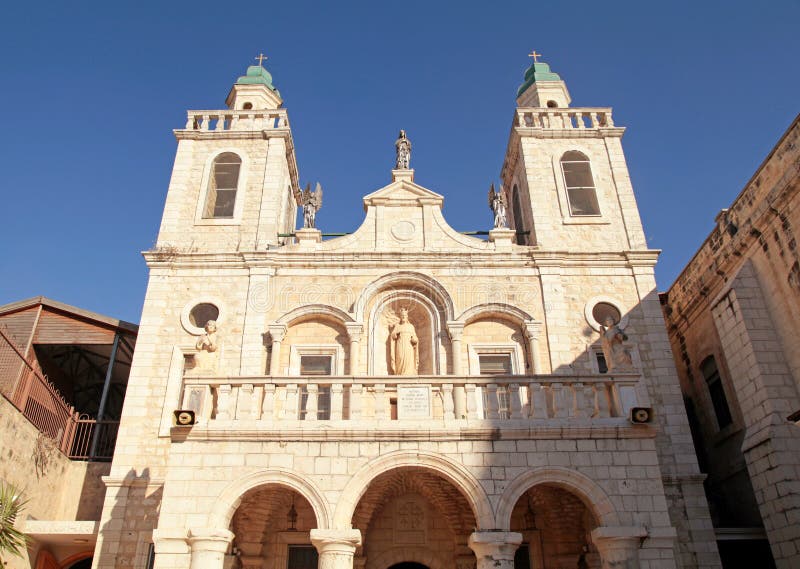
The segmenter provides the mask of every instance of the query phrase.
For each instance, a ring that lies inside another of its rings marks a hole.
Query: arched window
[[[236,153],[226,152],[216,157],[212,166],[205,206],[203,212],[203,218],[232,218],[234,214],[234,209],[240,171],[242,160]]]
[[[568,151],[560,159],[571,215],[578,216],[600,215],[598,203],[589,160],[587,156],[577,151]]]
[[[522,211],[519,193],[517,185],[515,184],[512,190],[512,208],[514,223],[514,229],[518,232],[525,231],[522,214]],[[528,236],[517,232],[517,243],[521,245],[526,245]]]
[[[720,375],[715,360],[713,356],[709,356],[701,363],[700,368],[708,388],[711,400],[719,429],[722,429],[732,423],[732,418]]]

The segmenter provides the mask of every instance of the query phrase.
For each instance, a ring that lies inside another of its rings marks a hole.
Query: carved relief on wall
[[[427,521],[427,509],[421,497],[417,495],[409,495],[398,499],[395,504],[394,527],[394,542],[397,544],[416,544],[425,543],[426,539]]]

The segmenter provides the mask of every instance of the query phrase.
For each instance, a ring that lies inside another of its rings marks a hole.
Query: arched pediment
[[[301,320],[316,316],[326,317],[340,322],[343,324],[350,322],[354,322],[354,319],[346,312],[339,308],[333,306],[321,304],[311,304],[298,307],[286,313],[276,320],[276,324],[285,324],[289,325]]]
[[[399,271],[382,276],[369,284],[362,290],[355,303],[353,312],[356,321],[363,322],[365,317],[365,312],[370,301],[374,296],[387,289],[410,290],[430,298],[443,313],[447,320],[453,320],[454,308],[452,298],[442,284],[432,277],[420,273],[409,271]]]
[[[521,324],[525,322],[533,321],[533,317],[529,314],[516,306],[504,303],[483,303],[485,304],[476,305],[465,310],[458,318],[458,320],[467,324],[481,317],[488,316],[497,316],[511,320]]]

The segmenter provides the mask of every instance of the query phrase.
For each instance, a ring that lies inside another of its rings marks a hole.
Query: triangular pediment
[[[365,209],[370,206],[409,206],[436,205],[440,207],[443,205],[444,197],[409,180],[398,180],[378,190],[367,195],[363,199]]]

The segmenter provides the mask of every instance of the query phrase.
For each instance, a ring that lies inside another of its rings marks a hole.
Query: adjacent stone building
[[[778,567],[792,568],[800,566],[800,428],[794,424],[800,404],[800,340],[800,260],[796,240],[800,226],[800,116],[792,124],[731,206],[718,214],[715,228],[662,299],[670,338],[702,468],[708,475],[706,489],[725,567],[741,567],[747,559],[761,567],[770,567],[769,548]]]
[[[362,226],[350,235],[327,240],[315,225],[322,192],[301,191],[289,116],[266,68],[254,65],[235,83],[222,110],[190,111],[185,126],[174,131],[179,144],[156,247],[145,253],[150,276],[116,452],[109,475],[94,568],[244,569],[386,569],[390,567],[555,569],[579,567],[708,568],[721,566],[655,284],[654,267],[659,252],[647,248],[621,145],[624,128],[614,125],[611,108],[572,108],[566,85],[545,63],[534,61],[519,92],[498,192],[490,194],[495,221],[486,241],[452,230],[441,214],[444,197],[417,183],[408,134],[396,140],[397,162],[384,187],[366,191],[362,200],[328,191],[326,199],[347,200],[366,211]],[[298,203],[304,207],[304,229],[295,229]]]

